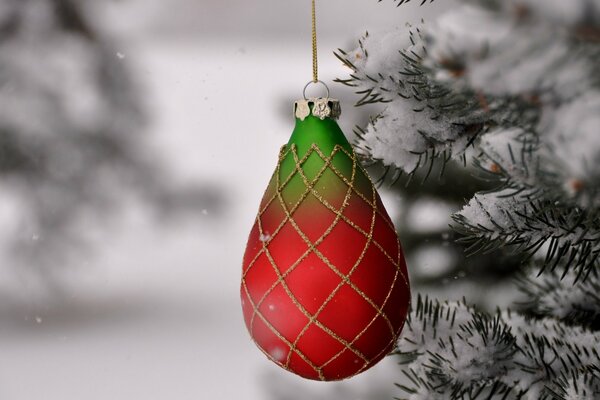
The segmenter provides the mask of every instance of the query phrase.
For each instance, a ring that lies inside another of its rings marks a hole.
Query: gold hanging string
[[[329,98],[329,89],[325,83],[319,80],[318,73],[318,58],[317,35],[316,12],[316,0],[311,0],[312,28],[312,38],[313,72],[312,80],[308,82],[304,88],[303,93],[305,100],[309,100],[306,95],[306,90],[310,85],[318,83],[324,86],[327,92],[326,98]]]
[[[313,64],[313,81],[314,83],[318,82],[318,65],[317,44],[317,39],[316,16],[316,5],[315,7],[316,0],[312,0],[312,42]]]

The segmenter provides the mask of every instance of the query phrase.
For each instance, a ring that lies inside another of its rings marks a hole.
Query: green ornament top
[[[294,144],[299,157],[303,157],[306,153],[310,151],[313,145],[317,145],[324,154],[330,155],[337,144],[353,154],[352,147],[338,125],[336,119],[340,116],[341,112],[340,104],[338,100],[329,98],[312,98],[296,101],[294,108],[296,120],[295,128],[287,145],[288,150]]]

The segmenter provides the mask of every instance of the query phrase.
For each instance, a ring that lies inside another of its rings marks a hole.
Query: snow
[[[440,304],[434,303],[429,307],[411,312],[411,319],[401,343],[403,352],[410,353],[414,347],[416,359],[407,364],[407,368],[429,383],[450,383],[450,385],[441,385],[435,390],[446,390],[434,398],[447,398],[455,384],[469,387],[473,385],[483,385],[491,379],[499,381],[509,386],[517,386],[525,391],[523,399],[536,400],[555,377],[554,373],[548,376],[543,368],[533,373],[526,368],[532,363],[543,364],[552,368],[557,375],[569,376],[570,363],[560,360],[575,360],[583,366],[594,365],[599,350],[598,333],[575,327],[565,327],[558,324],[552,319],[531,320],[515,313],[503,312],[494,317],[474,317],[475,310],[460,303],[452,302]],[[535,337],[544,337],[558,351],[540,351],[535,344]],[[432,398],[426,387],[421,387],[418,392],[409,396],[411,400]],[[487,325],[487,329],[476,329],[481,324]],[[568,343],[577,343],[577,347],[570,347]]]
[[[467,138],[462,139],[458,137],[457,130],[450,121],[443,117],[435,118],[436,114],[431,110],[426,108],[416,113],[415,109],[420,106],[410,101],[397,100],[388,104],[379,118],[369,125],[358,145],[362,148],[368,149],[368,153],[375,159],[381,160],[388,165],[393,165],[409,173],[422,164],[425,156],[420,154],[429,151],[431,141],[427,138],[435,138],[441,142],[436,147],[437,151],[451,150],[455,148],[463,150],[466,144]]]
[[[564,400],[595,400],[599,394],[600,388],[598,384],[596,379],[585,379],[587,374],[587,377],[594,376],[590,373],[586,374],[582,374],[576,378],[572,378],[572,377],[568,379],[568,385],[564,393]]]
[[[500,127],[494,129],[482,136],[479,142],[479,148],[486,156],[481,158],[482,164],[486,166],[488,170],[494,173],[507,173],[513,181],[530,187],[539,184],[538,167],[540,155],[536,153],[538,139],[531,133],[519,127],[512,127],[504,128]],[[551,163],[545,163],[546,172],[550,171]]]
[[[503,229],[509,230],[513,225],[513,220],[508,216],[518,210],[518,203],[512,198],[512,189],[506,189],[500,192],[481,194],[476,194],[459,213],[465,218],[466,222],[474,226],[478,226],[491,231]]]
[[[543,310],[549,315],[553,315],[560,319],[564,319],[577,310],[584,310],[589,308],[585,306],[590,302],[590,295],[594,295],[584,287],[574,285],[574,278],[564,280],[556,290],[544,293],[540,300],[539,308]]]
[[[532,320],[516,313],[503,313],[502,317],[506,324],[510,326],[513,332],[518,339],[518,345],[525,347],[526,334],[540,337],[544,337],[550,342],[561,348],[556,352],[563,357],[567,357],[569,352],[575,351],[578,355],[578,361],[583,365],[591,365],[597,362],[597,355],[600,350],[600,333],[576,326],[566,326],[552,318],[545,318],[537,320]],[[551,363],[559,363],[554,354],[545,354],[547,360],[552,360]],[[587,351],[580,352],[571,344],[575,344],[581,348],[586,348]]]
[[[462,303],[456,302],[449,302],[447,303],[440,303],[439,313],[439,317],[434,323],[436,329],[429,329],[430,327],[425,328],[424,324],[418,322],[419,320],[415,315],[414,306],[411,315],[411,321],[404,332],[400,340],[404,352],[418,351],[420,355],[426,356],[427,352],[438,348],[439,345],[437,332],[448,334],[458,327],[468,322],[471,317],[470,309]],[[434,307],[439,303],[434,302]]]
[[[481,236],[485,236],[489,239],[496,239],[501,235],[508,241],[517,237],[525,239],[530,243],[537,243],[540,239],[549,240],[554,237],[561,242],[575,246],[580,244],[584,241],[589,241],[592,245],[592,250],[597,248],[593,234],[582,225],[572,228],[567,228],[551,221],[540,221],[534,218],[525,219],[522,215],[531,214],[529,196],[527,191],[516,195],[514,189],[507,188],[494,192],[476,194],[463,208],[456,216],[460,219],[461,223],[470,226]]]
[[[525,288],[522,290],[533,294],[527,300],[534,312],[543,315],[553,316],[560,320],[567,320],[583,313],[589,313],[588,315],[596,315],[600,309],[600,299],[597,294],[597,283],[592,279],[582,280],[577,278],[578,271],[575,269],[571,269],[562,276],[563,272],[559,269],[558,271],[546,273],[540,276],[536,270],[529,271],[526,280],[519,284]]]
[[[390,49],[406,49],[410,52],[413,51],[420,56],[424,55],[422,43],[411,44],[410,35],[410,29],[418,29],[409,25],[406,26],[397,27],[377,34],[369,34],[364,36],[361,40],[363,46],[357,48],[349,53],[353,59],[353,63],[363,74],[375,77],[380,73],[385,76],[389,73],[396,74],[400,66],[404,64],[404,60],[398,51],[390,51]],[[366,55],[364,49],[369,49]]]

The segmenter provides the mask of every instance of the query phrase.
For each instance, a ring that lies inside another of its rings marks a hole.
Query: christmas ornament
[[[341,112],[339,101],[329,98],[329,91],[326,97],[298,100],[294,107],[296,125],[289,142],[281,148],[277,166],[261,202],[255,223],[250,233],[244,258],[241,291],[242,307],[246,325],[256,344],[270,360],[284,368],[305,378],[330,381],[348,378],[373,366],[392,350],[404,324],[410,300],[410,293],[407,269],[394,226],[383,205],[377,191],[336,121]],[[313,82],[319,82],[317,76],[316,53],[314,59]],[[317,45],[313,35],[313,49]]]

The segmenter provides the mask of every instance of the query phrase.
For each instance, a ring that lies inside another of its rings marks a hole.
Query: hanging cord
[[[318,75],[318,59],[317,38],[316,15],[316,5],[315,7],[316,0],[312,0],[312,37],[313,69],[313,75],[312,80],[308,82],[304,88],[303,93],[304,99],[307,99],[306,92],[307,88],[312,84],[319,84],[323,85],[327,92],[326,98],[329,98],[329,89],[325,83],[319,80]]]
[[[312,42],[313,64],[313,82],[316,83],[318,82],[318,64],[317,43],[317,38],[316,15],[316,5],[315,7],[316,0],[312,0]]]

